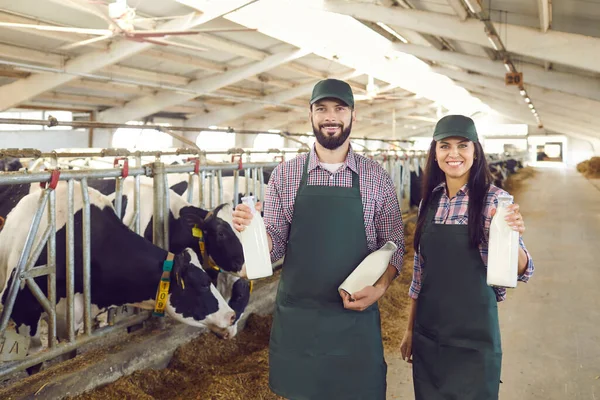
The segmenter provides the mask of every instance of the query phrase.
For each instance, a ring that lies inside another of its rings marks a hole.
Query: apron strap
[[[434,218],[438,208],[442,193],[442,190],[440,190],[434,194],[433,195],[430,201],[430,203],[427,210],[427,216],[425,221],[425,225],[423,228],[423,232],[427,228],[429,224],[433,223]]]

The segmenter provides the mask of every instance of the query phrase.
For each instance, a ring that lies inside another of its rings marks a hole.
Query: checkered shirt
[[[398,247],[390,262],[400,273],[405,249],[402,215],[392,180],[386,171],[376,162],[354,152],[351,147],[343,164],[334,174],[321,166],[314,147],[311,149],[308,169],[307,185],[352,187],[352,171],[358,174],[364,214],[364,222],[367,240],[368,250],[372,252],[380,248],[388,241],[394,242]],[[265,195],[264,208],[264,219],[267,231],[273,242],[271,257],[274,262],[283,257],[286,251],[290,226],[293,218],[295,197],[302,177],[303,167],[309,154],[302,154],[277,166],[272,172]]]
[[[446,183],[444,181],[434,188],[433,193],[442,190],[440,201],[434,219],[434,224],[445,224],[468,225],[468,189],[466,184],[459,190],[454,198],[449,199],[446,189]],[[499,196],[507,192],[491,184],[486,197],[483,213],[485,215],[484,224],[485,239],[479,246],[480,256],[487,267],[488,245],[489,231],[492,218],[491,211],[497,208]],[[409,292],[409,296],[414,299],[417,299],[421,288],[421,274],[424,267],[424,263],[419,251],[415,253],[414,262],[414,267],[412,283]],[[526,253],[528,257],[528,264],[524,274],[519,276],[518,281],[527,282],[533,274],[534,270],[533,260],[527,250],[521,237],[519,238],[520,245]],[[494,288],[498,303],[506,299],[506,288]]]

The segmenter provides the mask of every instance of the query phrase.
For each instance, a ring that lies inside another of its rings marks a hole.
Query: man
[[[403,222],[393,183],[384,169],[375,162],[353,152],[349,137],[356,115],[352,90],[346,82],[327,78],[317,83],[311,96],[309,116],[317,142],[309,154],[300,155],[278,166],[272,173],[266,193],[264,215],[272,261],[278,260],[285,255],[276,301],[270,343],[270,386],[273,392],[289,399],[336,399],[385,400],[387,367],[384,358],[377,302],[400,271],[404,252]],[[384,275],[373,285],[354,293],[338,292],[338,287],[366,256],[384,245],[389,240],[399,245]],[[248,206],[239,204],[234,213],[234,227],[240,231],[251,222],[251,214]]]

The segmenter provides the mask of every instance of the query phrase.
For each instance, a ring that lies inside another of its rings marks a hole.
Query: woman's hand
[[[521,209],[517,203],[507,206],[507,210],[512,213],[508,214],[505,219],[511,228],[516,231],[521,235],[525,232],[525,226],[523,218],[519,210]],[[496,214],[496,209],[491,210],[491,215],[492,217]]]
[[[412,343],[413,335],[412,330],[407,329],[402,340],[400,348],[402,357],[403,360],[408,362],[412,364]]]

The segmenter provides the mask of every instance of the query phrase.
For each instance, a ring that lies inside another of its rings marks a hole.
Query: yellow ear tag
[[[203,233],[201,229],[196,226],[198,225],[194,225],[193,229],[192,227],[192,232],[193,236],[197,238],[201,238],[203,237]]]
[[[250,287],[250,293],[254,292],[253,291],[254,282],[251,280],[249,281]]]

